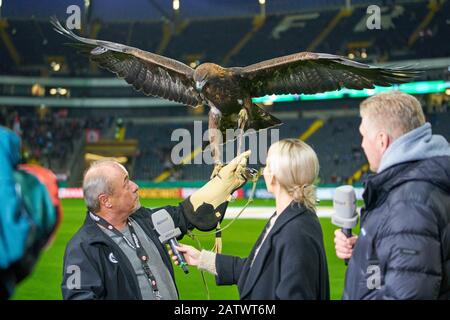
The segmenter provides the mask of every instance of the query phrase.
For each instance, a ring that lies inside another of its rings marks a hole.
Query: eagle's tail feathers
[[[249,129],[253,129],[257,131],[262,129],[266,129],[278,126],[282,124],[281,120],[280,120],[264,110],[260,107],[254,104],[253,104],[251,108],[248,110],[249,116],[248,122],[246,130]]]

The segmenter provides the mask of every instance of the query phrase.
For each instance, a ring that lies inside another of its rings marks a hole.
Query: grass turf
[[[51,247],[42,254],[32,275],[19,284],[12,299],[37,299],[42,300],[62,298],[60,287],[63,272],[62,266],[65,247],[68,241],[81,225],[85,217],[85,208],[82,200],[66,199],[63,203],[64,217],[56,238]],[[267,221],[263,219],[242,219],[236,221],[230,229],[223,231],[223,253],[244,257],[248,255],[252,247]],[[321,224],[323,229],[325,246],[327,254],[332,299],[340,299],[343,288],[345,268],[343,261],[338,259],[334,253],[333,234],[335,228],[329,218],[320,218]],[[175,267],[176,273],[176,281],[180,295],[180,299],[208,299],[202,280],[201,274],[194,267],[190,267],[190,273],[186,276],[179,267]],[[210,298],[225,300],[239,298],[236,286],[216,286],[213,275],[205,274],[205,278],[209,288]],[[153,208],[166,205],[177,205],[180,199],[147,200],[143,199],[142,205]],[[204,249],[211,249],[215,238],[211,235],[207,237],[198,237]],[[255,200],[251,206],[274,206],[274,200]],[[196,245],[194,241],[188,237],[183,237],[182,243]],[[245,200],[236,200],[230,206],[241,206],[245,204]],[[321,205],[331,205],[331,202],[323,201]],[[223,225],[227,224],[226,219]]]

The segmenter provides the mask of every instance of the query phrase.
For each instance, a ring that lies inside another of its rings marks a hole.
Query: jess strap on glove
[[[248,150],[235,158],[228,164],[222,168],[216,176],[202,187],[181,203],[186,217],[198,230],[207,231],[214,229],[223,218],[229,201],[233,192],[246,183],[246,167],[251,151]]]

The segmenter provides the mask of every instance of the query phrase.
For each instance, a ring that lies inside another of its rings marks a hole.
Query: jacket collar
[[[273,226],[260,249],[256,258],[250,269],[251,261],[253,259],[256,249],[260,244],[264,236],[264,233],[261,234],[247,259],[243,272],[246,272],[239,279],[243,282],[240,286],[242,289],[240,294],[240,298],[243,299],[248,295],[254,286],[262,271],[266,261],[272,248],[271,243],[274,236],[281,231],[284,226],[290,221],[296,217],[306,212],[307,210],[304,206],[298,203],[292,202],[280,215],[275,222],[274,226]]]
[[[450,156],[450,146],[447,140],[443,136],[437,135],[433,135],[430,123],[425,123],[425,124],[401,136],[392,143],[385,152],[382,158],[378,170],[378,174],[388,168],[397,164],[422,160],[428,159],[441,156]]]
[[[390,192],[395,188],[407,182],[414,181],[425,181],[445,191],[450,191],[450,157],[444,156],[440,156],[422,160],[398,164],[384,170],[377,174],[369,175],[364,182],[365,189],[363,195],[365,206],[365,211],[369,211],[384,202]]]
[[[401,171],[405,170],[407,166],[406,164],[400,164],[384,170],[380,173],[376,174],[372,174],[368,176],[363,183],[364,185],[363,199],[365,204],[365,210],[369,210],[376,206],[385,199],[390,190],[394,187],[395,179]]]
[[[86,214],[85,220],[83,226],[83,228],[88,236],[87,238],[89,244],[98,243],[98,242],[103,243],[110,243],[106,241],[107,238],[101,230],[100,228],[91,217],[89,211]]]
[[[155,245],[160,255],[162,260],[167,267],[173,278],[174,278],[174,272],[171,260],[165,248],[158,239],[156,235],[150,231],[145,224],[139,222],[142,222],[142,218],[146,217],[147,208],[142,207],[135,212],[131,216],[139,225],[143,229],[146,234]],[[87,212],[83,228],[87,235],[88,235],[87,240],[88,244],[91,245],[96,243],[100,243],[108,245],[113,247],[122,252],[118,245],[106,234],[102,231],[95,221],[90,216],[89,212]],[[148,219],[148,220],[151,225],[151,219]]]
[[[110,237],[103,232],[100,228],[99,226],[92,217],[89,211],[87,211],[83,227],[85,231],[88,235],[88,242],[89,244],[98,243],[106,243],[110,244]],[[136,213],[140,211],[143,208],[140,208]],[[115,244],[115,242],[111,240],[114,244]]]

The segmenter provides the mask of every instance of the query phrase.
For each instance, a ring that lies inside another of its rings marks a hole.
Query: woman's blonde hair
[[[315,211],[316,205],[316,197],[315,188],[313,184],[317,178],[319,173],[319,162],[316,153],[309,145],[298,139],[283,139],[271,145],[268,152],[267,165],[270,172],[275,176],[281,187],[285,189],[294,199],[294,201],[298,202],[304,205],[310,210]]]

